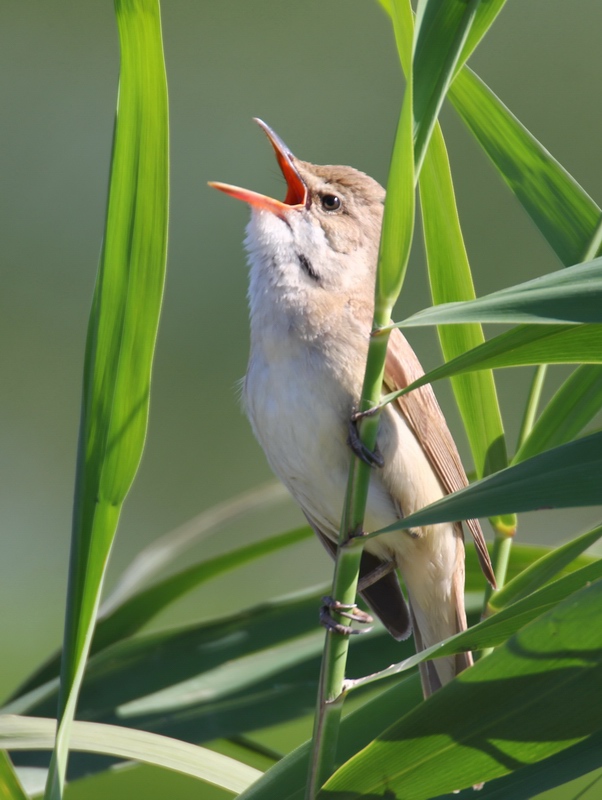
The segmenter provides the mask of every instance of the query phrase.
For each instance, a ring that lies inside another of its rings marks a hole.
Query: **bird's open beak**
[[[292,153],[279,136],[262,120],[255,118],[255,120],[267,135],[274,149],[280,167],[287,184],[287,193],[283,202],[258,193],[235,186],[219,182],[209,182],[209,186],[217,189],[238,199],[248,203],[255,208],[267,210],[279,215],[284,211],[303,208],[307,205],[308,193],[307,188],[294,164]]]

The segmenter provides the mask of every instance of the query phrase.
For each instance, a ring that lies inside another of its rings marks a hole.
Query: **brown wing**
[[[425,385],[408,394],[397,399],[399,409],[412,429],[434,469],[444,489],[450,494],[467,486],[468,481],[455,444],[431,386]],[[385,383],[389,391],[394,391],[404,388],[425,374],[413,350],[399,329],[394,329],[391,334],[388,347],[385,369]],[[481,528],[478,519],[466,520],[474,540],[480,564],[486,578],[495,589],[495,576]]]

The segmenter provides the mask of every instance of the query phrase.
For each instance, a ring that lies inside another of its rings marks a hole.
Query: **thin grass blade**
[[[445,4],[435,0],[419,0],[416,13],[413,59],[414,91],[413,104],[415,165],[419,174],[430,138],[442,104],[456,69],[480,5],[480,0],[449,0]]]
[[[469,300],[475,297],[474,288],[458,217],[448,157],[440,126],[436,121],[420,175],[420,192],[431,293],[435,304],[459,300]],[[506,466],[507,459],[503,427],[492,373],[484,371],[473,375],[452,377],[452,387],[466,430],[479,477]],[[444,357],[448,360],[482,343],[484,339],[480,325],[467,325],[450,329],[438,327],[438,332]],[[493,15],[489,16],[495,4],[480,5],[472,22],[462,56],[466,59],[468,46],[472,51],[503,5],[500,1]],[[406,40],[396,42],[403,71],[408,72],[407,41],[414,32],[406,31]],[[515,528],[515,519],[501,520],[505,529]],[[390,13],[389,4],[383,1],[382,6]],[[429,14],[436,13],[431,5]],[[428,92],[422,89],[423,96],[428,96]],[[494,528],[499,523],[493,520]]]

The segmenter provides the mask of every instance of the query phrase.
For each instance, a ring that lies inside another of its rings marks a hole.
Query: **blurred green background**
[[[239,407],[237,384],[245,369],[248,345],[245,260],[241,246],[248,209],[208,189],[207,180],[222,180],[280,196],[284,185],[266,139],[250,120],[255,115],[267,120],[301,158],[316,162],[352,164],[384,182],[403,87],[389,23],[375,1],[362,0],[223,0],[219,1],[164,0],[162,9],[171,112],[172,194],[167,286],[155,365],[150,424],[145,455],[123,515],[109,575],[109,585],[143,545],[209,506],[268,480],[270,471]],[[0,393],[1,479],[0,637],[3,644],[0,691],[3,697],[59,644],[61,638],[84,339],[102,232],[118,71],[118,46],[111,0],[7,0],[3,5],[0,45],[2,289],[0,315],[3,389]],[[599,100],[601,4],[596,0],[511,0],[470,63],[509,107],[600,203],[602,168],[599,156],[602,110]],[[561,266],[449,108],[442,117],[454,171],[460,212],[479,295]],[[271,572],[247,567],[235,592],[227,577],[179,605],[178,618],[205,617],[328,578],[330,565],[317,542],[309,542],[274,560]],[[597,518],[595,509],[522,515],[519,534],[522,540],[557,543]],[[205,546],[217,552],[236,542],[302,523],[300,512],[290,502],[228,529]],[[498,376],[502,408],[512,451],[530,372],[511,370]],[[429,304],[421,248],[417,246],[399,309],[405,315]],[[411,340],[427,368],[441,357],[432,332],[414,331]],[[468,467],[471,463],[448,388],[437,390]]]

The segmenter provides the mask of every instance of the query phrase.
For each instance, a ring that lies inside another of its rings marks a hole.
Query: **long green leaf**
[[[574,439],[602,408],[602,366],[585,364],[579,367],[569,376],[549,402],[533,426],[530,433],[513,458],[513,463],[517,463],[555,446],[565,443]]]
[[[151,368],[164,282],[167,234],[168,184],[168,110],[158,0],[115,0],[121,50],[120,84],[104,242],[88,331],[74,507],[72,545],[57,735],[45,796],[54,800],[62,796],[68,751],[69,735],[99,602],[105,568],[123,502],[134,478],[142,453],[147,422]]]
[[[500,368],[547,363],[590,363],[594,364],[602,362],[602,324],[584,325],[534,325],[518,326],[457,357],[451,361],[430,371],[405,389],[389,394],[381,402],[386,403],[423,385],[455,375],[482,369]]]
[[[316,592],[312,590],[290,598],[282,597],[230,617],[180,629],[168,630],[123,641],[100,652],[89,660],[79,704],[81,718],[103,719],[125,704],[213,671],[219,673],[224,664],[239,664],[241,668],[230,673],[230,694],[240,691],[239,674],[243,683],[249,680],[249,666],[242,667],[245,657],[272,652],[277,645],[303,637],[317,629],[315,621],[323,590]],[[378,635],[377,639],[365,636],[355,642],[351,652],[351,674],[363,674],[373,670],[373,655],[378,651],[381,663],[394,662],[410,655],[406,648],[389,640],[388,636]],[[3,709],[4,713],[25,713],[43,716],[51,715],[56,703],[56,680],[13,700]],[[551,553],[548,548],[518,544],[513,549],[508,570],[509,580]],[[482,592],[482,574],[474,548],[469,547],[466,556],[466,591],[476,593]],[[277,695],[282,701],[281,688],[293,681],[293,670],[283,667],[274,676],[273,687],[279,687]],[[559,572],[561,577],[592,563],[592,557],[580,556]],[[256,672],[253,678],[261,684],[263,693],[270,691],[269,682]],[[215,706],[217,696],[215,687],[205,694],[205,700]],[[313,678],[308,666],[300,675],[306,685]],[[309,648],[306,656],[300,653],[299,664],[313,658]],[[299,707],[288,700],[290,712]],[[256,710],[252,713],[258,719],[262,713]],[[301,689],[297,687],[297,699],[301,699]],[[221,695],[226,697],[222,680]],[[258,702],[265,708],[265,697]],[[152,662],[154,669],[148,670],[147,665]],[[204,654],[200,665],[198,653]],[[203,726],[197,726],[198,736]],[[245,724],[241,713],[241,724]]]
[[[413,100],[415,164],[419,172],[435,124],[442,104],[468,37],[481,0],[449,0],[445,3],[435,0],[419,0],[416,15],[416,33],[414,38],[413,67],[414,91]]]
[[[481,80],[466,67],[456,78],[448,93],[449,99],[467,126],[475,136],[510,188],[524,207],[565,266],[593,258],[598,253],[589,250],[602,216],[601,210],[574,179],[528,131]]]
[[[262,692],[271,691],[265,677],[269,671],[269,658],[265,661],[268,671],[251,673],[246,658],[273,652],[277,645],[295,641],[317,630],[316,619],[323,590],[316,592],[312,590],[290,598],[282,597],[230,617],[181,629],[169,630],[125,640],[100,652],[89,661],[79,703],[81,718],[100,719],[125,704],[198,677],[207,685],[206,673],[214,671],[220,679],[219,696],[227,697],[221,673],[222,665],[239,665],[229,673],[229,692],[235,694],[250,677],[263,686]],[[395,662],[410,655],[406,648],[378,634],[377,640],[370,636],[359,639],[351,649],[351,674],[363,674],[373,670],[373,655],[378,651],[381,663]],[[43,716],[51,714],[56,702],[56,681],[13,700],[3,709],[4,713],[25,713]],[[548,548],[517,544],[513,549],[508,570],[510,580],[552,553]],[[482,592],[482,574],[474,548],[469,547],[466,556],[466,591],[478,593]],[[591,556],[579,556],[557,573],[562,577],[592,563]],[[283,666],[274,676],[273,686],[283,687],[292,681],[293,672]],[[217,687],[208,686],[204,700],[215,705],[218,694]],[[309,644],[307,654],[300,653],[298,664],[313,658],[313,645]],[[311,671],[302,672],[305,684],[312,679]],[[147,665],[152,662],[154,669],[148,670]],[[200,664],[198,653],[204,654]],[[261,659],[254,664],[261,667]]]
[[[457,211],[448,157],[440,126],[436,121],[420,175],[420,192],[430,285],[434,303],[473,299],[475,294]],[[469,376],[457,376],[452,379],[452,387],[466,429],[478,477],[507,466],[503,428],[492,373],[483,371]],[[482,343],[484,339],[480,325],[467,325],[450,328],[439,327],[438,332],[444,357],[448,360]],[[469,32],[470,52],[474,48],[504,3],[479,4]],[[398,49],[403,70],[407,73],[409,64],[406,49],[398,40]],[[428,96],[428,91],[421,86],[421,96]],[[429,14],[436,14],[438,9],[432,5]],[[412,30],[407,30],[405,39],[411,39]],[[386,10],[391,13],[388,3],[382,3]],[[498,9],[491,15],[494,5]],[[440,29],[434,32],[441,36]],[[461,57],[468,57],[465,51]],[[454,13],[459,11],[456,5]]]
[[[440,126],[436,125],[420,177],[420,193],[428,271],[432,297],[435,304],[475,298],[473,283],[458,216],[449,162]],[[483,370],[465,375],[457,375],[452,378],[452,387],[468,438],[477,476],[481,477],[508,466],[504,431],[492,370]],[[455,326],[438,326],[437,330],[445,362],[485,342],[480,324],[466,324]],[[515,517],[499,519],[493,517],[492,524],[495,530],[500,526],[507,530],[516,528]]]
[[[529,545],[516,542],[511,550],[507,573],[507,580],[510,581],[537,562],[555,551],[550,547]],[[466,592],[482,592],[482,576],[475,548],[468,545],[466,552]],[[558,577],[563,577],[594,562],[595,557],[584,554],[577,557],[558,572]]]
[[[417,706],[422,700],[422,693],[418,676],[414,675],[399,682],[343,719],[340,728],[337,752],[339,763],[350,758],[375,737],[388,722],[392,722],[402,714]],[[241,795],[239,800],[302,800],[311,742],[306,742],[284,758]]]
[[[525,625],[551,609],[570,595],[602,577],[602,560],[598,559],[591,564],[566,576],[506,607],[472,627],[413,655],[376,673],[347,682],[347,689],[350,691],[398,674],[413,668],[426,660],[449,656],[468,651],[484,650],[499,646]]]
[[[411,327],[427,325],[454,324],[462,322],[483,322],[511,324],[522,323],[602,323],[602,257],[593,261],[556,271],[521,284],[507,288],[468,302],[454,302],[435,306],[416,313],[399,323],[399,327]]]
[[[397,683],[375,698],[372,698],[342,721],[340,734],[339,761],[343,762],[359,753],[372,742],[383,729],[397,721],[411,710],[423,707],[419,683],[417,675]],[[518,608],[508,609],[462,635],[468,637],[472,631],[473,641],[464,641],[464,647],[479,645],[485,641],[503,642],[516,630],[544,612],[556,606],[561,599],[571,595],[600,576],[602,565],[598,563],[545,588],[535,596],[517,604]],[[301,797],[309,748],[308,742],[285,758],[242,795],[241,800],[297,800]],[[498,703],[498,695],[492,690],[488,699],[490,705]],[[461,648],[453,646],[454,640],[450,640],[447,652],[456,652]],[[455,724],[463,718],[463,712],[458,712],[453,718]],[[403,791],[400,796],[407,797]]]
[[[318,641],[305,654],[299,650],[300,662],[296,667],[286,666],[273,646],[287,635],[294,646],[294,637],[316,628],[315,613],[319,596],[309,596],[296,600],[276,602],[269,608],[258,608],[253,615],[187,630],[161,633],[122,643],[91,659],[81,696],[80,715],[100,721],[111,721],[117,712],[122,723],[153,728],[156,732],[200,741],[235,735],[295,718],[309,707],[315,687]],[[583,567],[499,614],[445,645],[446,653],[501,643],[518,628],[601,574],[602,562],[582,556],[572,566]],[[350,674],[361,675],[372,671],[376,659],[384,664],[406,658],[405,670],[419,662],[412,656],[412,643],[396,643],[385,633],[360,638],[352,647]],[[164,694],[159,712],[138,715],[145,709],[128,703],[198,673],[201,680],[171,692],[171,699]],[[532,563],[545,549],[518,545],[513,553],[509,572],[513,575],[526,564]],[[397,719],[401,712],[400,699],[385,714],[379,700],[375,699],[373,726],[380,724],[373,734]],[[94,764],[75,758],[73,765],[76,775],[99,768]],[[469,585],[479,569],[476,558],[468,558]],[[44,715],[52,707],[46,704],[19,709]],[[240,658],[245,652],[265,655],[264,662]],[[202,666],[204,673],[199,673],[198,653],[203,653]],[[357,750],[371,739],[356,739]],[[200,703],[194,691],[204,694]],[[344,757],[350,757],[356,750],[350,749]],[[225,674],[219,664],[227,665]],[[211,675],[223,685],[218,687]]]
[[[420,179],[420,192],[425,240],[432,297],[436,305],[462,299],[471,299],[475,297],[471,273],[460,227],[448,158],[442,135],[437,127],[428,151]],[[455,377],[453,387],[469,439],[478,477],[507,466],[504,441],[504,432],[492,372],[485,371],[472,375]],[[479,324],[438,328],[444,359],[448,361],[485,341]]]
[[[503,588],[493,594],[488,603],[489,610],[495,612],[525,597],[539,588],[554,577],[577,557],[594,544],[602,537],[602,526],[599,526],[553,550],[527,568],[512,580],[505,584]]]
[[[487,2],[480,2],[477,9],[476,15],[466,41],[456,68],[456,74],[461,70],[465,63],[472,54],[503,8],[507,0],[487,0]]]
[[[72,724],[72,746],[74,750],[107,755],[154,765],[183,773],[233,792],[241,792],[262,776],[261,772],[240,762],[201,747],[152,733],[99,723],[77,721]],[[41,750],[52,749],[56,720],[8,715],[0,718],[0,746],[10,750]]]
[[[375,321],[377,325],[387,324],[386,319],[399,295],[405,276],[413,237],[415,213],[415,182],[412,125],[413,127],[412,80],[411,75],[406,88],[392,154],[383,219],[376,281],[375,302],[375,315],[382,318]],[[405,0],[401,0],[399,9],[395,11],[393,16],[397,39],[400,40],[404,37],[400,31],[406,27],[402,23],[405,7]]]
[[[167,578],[137,593],[100,621],[93,642],[93,651],[97,651],[136,632],[168,605],[202,583],[237,567],[310,538],[314,534],[307,526],[286,533],[270,537],[194,565]]]
[[[602,433],[596,433],[548,451],[474,483],[468,487],[429,505],[399,522],[377,531],[374,535],[404,528],[506,513],[556,508],[569,508],[602,504]]]
[[[349,799],[382,795],[387,791],[403,796],[405,800],[427,800],[440,794],[503,775],[523,765],[537,762],[585,738],[602,727],[602,628],[598,623],[602,608],[602,581],[597,581],[521,630],[506,644],[465,672],[411,712],[338,770],[325,785],[319,797]],[[549,714],[551,701],[554,706],[554,714]]]
[[[503,777],[486,784],[478,798],[485,800],[530,800],[548,790],[576,779],[602,766],[602,730],[578,743],[534,764],[527,765]],[[449,795],[444,800],[454,800],[454,795]],[[572,800],[578,800],[578,796],[572,796]],[[593,795],[589,795],[589,799],[593,800]]]
[[[218,671],[225,665],[241,661],[264,651],[271,652],[280,644],[293,641],[319,629],[317,619],[322,591],[314,588],[290,597],[282,597],[224,618],[126,639],[107,648],[90,657],[81,693],[79,712],[82,717],[97,718],[101,709],[110,710],[144,696],[155,693],[211,671]],[[16,698],[6,705],[2,712],[47,716],[56,704],[56,681],[50,682]],[[241,687],[233,674],[230,679],[232,692]],[[210,688],[206,694],[207,702],[217,697],[217,691]],[[248,679],[250,670],[241,673],[241,682]],[[152,661],[154,669],[147,669]]]

